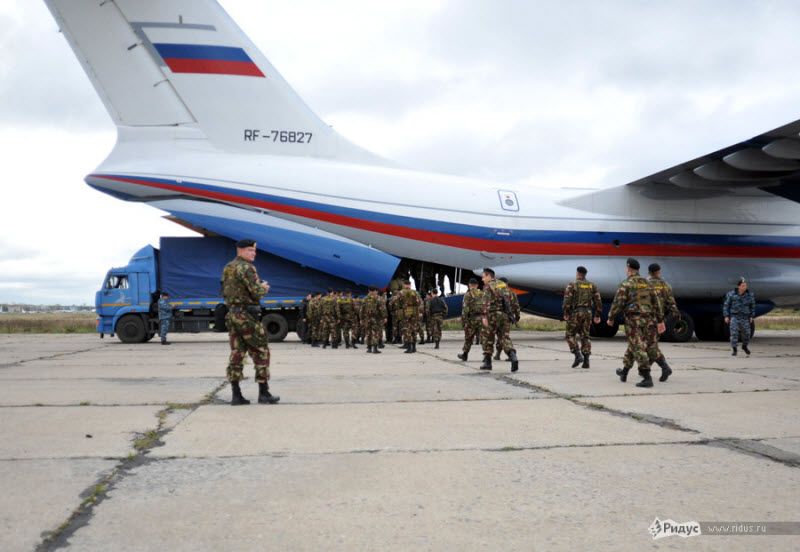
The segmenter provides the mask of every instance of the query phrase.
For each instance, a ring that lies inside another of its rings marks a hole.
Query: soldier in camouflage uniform
[[[166,292],[162,292],[157,304],[158,308],[159,330],[159,334],[162,345],[170,345],[170,341],[167,341],[167,336],[172,316],[172,307],[169,301],[169,294]]]
[[[519,322],[521,315],[521,310],[516,293],[509,287],[509,296],[511,307],[511,321],[509,325],[504,325],[501,331],[505,331],[505,334],[498,334],[496,337],[496,347],[494,359],[500,361],[502,349],[502,345],[507,339],[510,340],[511,324],[515,324]],[[502,277],[498,280],[508,286],[508,278]],[[506,360],[509,361],[508,357]]]
[[[484,296],[481,341],[484,357],[484,362],[479,369],[486,370],[492,370],[492,357],[496,335],[508,336],[501,343],[501,347],[511,360],[511,371],[515,373],[518,369],[518,361],[508,328],[512,322],[513,314],[511,310],[510,288],[504,282],[496,280],[494,271],[490,268],[483,268]]]
[[[401,290],[393,294],[389,302],[389,307],[391,311],[393,323],[392,324],[393,333],[392,338],[392,343],[397,344],[401,343],[403,328],[403,321],[401,305],[399,301],[402,288]]]
[[[749,291],[747,282],[743,276],[739,281],[736,289],[729,291],[726,295],[723,307],[723,315],[725,319],[725,323],[730,325],[730,342],[732,349],[732,356],[736,356],[738,340],[741,334],[742,348],[748,357],[751,353],[748,347],[750,338],[751,326],[754,320],[756,301],[753,293]]]
[[[624,383],[634,361],[639,365],[639,373],[643,379],[635,385],[639,387],[653,387],[653,382],[650,373],[650,367],[656,357],[656,335],[663,332],[665,328],[662,308],[657,296],[649,282],[639,275],[639,261],[630,257],[627,261],[627,279],[622,282],[617,291],[608,316],[607,325],[612,326],[617,316],[624,315],[624,323],[628,346],[623,362],[630,362],[615,372]]]
[[[268,383],[270,376],[270,354],[266,332],[261,322],[261,313],[260,300],[269,291],[269,284],[260,280],[253,264],[256,254],[256,243],[252,240],[241,240],[236,243],[238,256],[224,267],[222,277],[223,298],[228,309],[225,320],[229,333],[229,341],[231,350],[227,372],[227,378],[231,385],[232,391],[231,405],[244,405],[250,402],[242,396],[239,382],[243,379],[243,363],[245,355],[249,354],[253,361],[259,390],[258,402],[262,404],[273,404],[279,402],[279,397],[270,394]]]
[[[597,286],[586,279],[587,269],[580,265],[576,270],[576,280],[566,286],[562,306],[563,318],[566,323],[566,340],[570,350],[576,356],[571,368],[576,368],[582,363],[582,367],[586,369],[590,367],[591,342],[590,331],[591,323],[600,324],[602,311],[602,301]]]
[[[338,300],[339,316],[339,325],[344,338],[346,348],[357,348],[354,337],[355,335],[356,317],[355,306],[350,291],[345,291]]]
[[[420,344],[429,343],[432,341],[432,325],[430,315],[430,303],[433,295],[431,290],[429,290],[425,297],[423,305],[423,326],[426,334],[420,336]],[[420,333],[423,333],[421,329]]]
[[[462,307],[462,315],[461,320],[465,335],[462,351],[457,357],[463,361],[467,361],[469,352],[474,341],[476,335],[480,335],[482,326],[481,322],[483,315],[483,293],[478,287],[478,280],[472,277],[469,281],[469,289],[463,298]]]
[[[307,313],[309,324],[309,333],[311,337],[311,347],[319,347],[321,339],[320,303],[321,299],[321,293],[315,292],[309,302]]]
[[[333,290],[329,290],[329,294],[323,298],[321,305],[321,313],[323,328],[322,332],[324,339],[323,348],[327,348],[330,344],[334,348],[338,348],[338,342],[337,340],[339,332],[338,321],[339,317],[337,292]]]
[[[429,301],[428,308],[428,312],[430,327],[430,334],[432,339],[435,344],[435,349],[439,349],[442,332],[442,327],[444,319],[448,313],[448,309],[447,304],[444,299],[438,296],[438,290],[434,288],[431,293],[432,297]]]
[[[353,334],[354,343],[364,343],[365,331],[364,333],[363,312],[363,298],[359,297],[353,297],[354,313],[354,336]]]
[[[377,289],[370,287],[369,294],[363,300],[362,311],[366,337],[367,353],[380,354],[379,345],[387,319],[386,301],[378,295]]]
[[[398,296],[398,300],[401,316],[403,331],[403,340],[405,353],[416,353],[416,337],[421,331],[420,325],[421,321],[423,305],[421,297],[415,290],[411,289],[410,281],[406,280],[402,289]]]
[[[669,317],[673,320],[681,320],[681,315],[676,303],[671,286],[661,278],[661,266],[657,263],[652,263],[648,268],[649,276],[648,280],[656,293],[662,308],[665,317]],[[665,382],[673,372],[658,345],[659,334],[655,331],[656,341],[656,355],[655,362],[662,370],[659,379],[660,382]]]

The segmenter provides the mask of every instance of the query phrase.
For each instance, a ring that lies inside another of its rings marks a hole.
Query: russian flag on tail
[[[171,71],[175,73],[190,73],[213,74],[235,75],[261,77],[265,76],[243,49],[236,47],[203,45],[155,43],[153,45]]]

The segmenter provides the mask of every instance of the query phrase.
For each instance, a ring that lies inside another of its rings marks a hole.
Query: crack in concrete
[[[42,541],[36,548],[36,552],[47,552],[70,546],[69,538],[90,522],[96,509],[101,503],[110,498],[110,494],[123,479],[132,474],[135,469],[157,460],[147,456],[151,449],[164,445],[162,438],[176,428],[183,420],[171,427],[164,427],[169,413],[178,410],[190,410],[185,419],[201,406],[212,401],[214,397],[228,382],[223,382],[207,393],[201,401],[194,403],[185,403],[178,405],[170,405],[157,413],[158,424],[155,430],[151,430],[139,435],[134,441],[135,452],[123,459],[108,473],[100,478],[79,495],[82,501],[67,519],[53,531],[43,532]]]
[[[724,448],[732,451],[742,453],[754,457],[762,459],[766,459],[791,467],[800,467],[800,455],[760,442],[762,439],[715,439],[706,444],[713,446]]]
[[[30,359],[24,359],[11,363],[0,364],[0,369],[15,367],[19,366],[27,362],[31,362],[41,360],[50,360],[81,353],[90,352],[103,349],[109,346],[104,344],[99,346],[81,350],[58,353],[52,355],[39,357]]]

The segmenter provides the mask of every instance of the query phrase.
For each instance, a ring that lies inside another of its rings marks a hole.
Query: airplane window
[[[498,193],[501,204],[501,209],[508,211],[519,211],[519,207],[517,197],[515,193],[511,191],[499,190],[498,189]]]

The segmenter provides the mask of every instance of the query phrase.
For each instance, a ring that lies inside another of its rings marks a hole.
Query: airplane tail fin
[[[363,162],[383,163],[381,159],[343,138],[314,114],[215,0],[44,0],[108,110],[117,127],[185,127],[198,129],[214,146],[227,152],[310,156]]]

